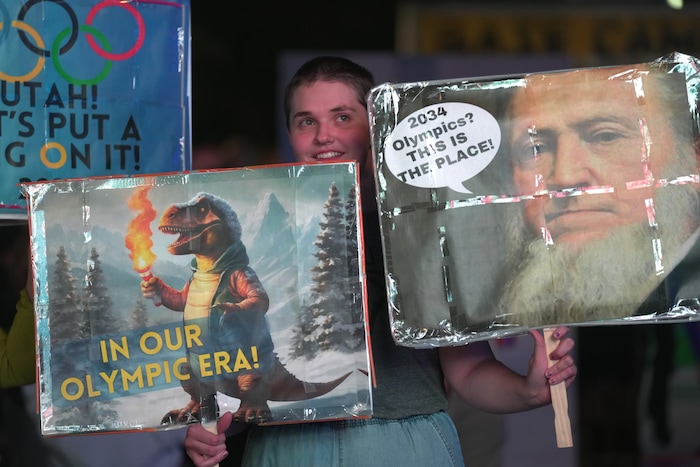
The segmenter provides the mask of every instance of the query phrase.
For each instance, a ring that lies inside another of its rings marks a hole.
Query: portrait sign
[[[149,430],[217,420],[216,415],[231,411],[237,420],[260,424],[297,423],[333,419],[366,418],[371,415],[371,368],[367,342],[361,218],[356,163],[291,165],[124,178],[81,179],[25,184],[29,199],[37,328],[40,416],[44,435],[98,431]]]
[[[25,182],[99,176],[134,175],[190,169],[190,29],[189,0],[142,0],[131,2],[108,0],[0,0],[0,198],[0,219],[17,218],[26,219],[26,204],[18,185]]]
[[[697,103],[700,80],[698,59],[674,53],[649,63],[509,76],[380,85],[373,89],[368,99],[392,325],[395,341],[410,346],[452,345],[557,325],[625,324],[698,319],[700,307],[700,199]]]

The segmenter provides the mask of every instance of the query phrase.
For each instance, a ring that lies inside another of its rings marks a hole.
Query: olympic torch
[[[156,218],[156,212],[147,196],[151,186],[141,186],[135,188],[133,193],[129,199],[128,204],[131,209],[138,212],[137,216],[128,224],[128,231],[124,241],[129,252],[129,256],[132,260],[134,269],[145,283],[153,277],[151,267],[156,258],[151,249],[153,245],[152,236],[152,232],[150,228],[150,223]],[[155,305],[159,306],[163,303],[160,296],[156,294],[152,298]]]

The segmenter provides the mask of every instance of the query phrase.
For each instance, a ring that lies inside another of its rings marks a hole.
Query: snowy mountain
[[[294,239],[294,229],[290,222],[292,218],[279,202],[276,196],[272,193],[266,193],[258,205],[250,221],[245,226],[247,235],[243,237],[250,239],[246,245],[252,266],[261,275],[263,270],[271,272],[287,268],[298,263],[296,259],[297,253],[296,243]]]
[[[303,290],[308,290],[310,282],[308,267],[313,262],[313,241],[319,230],[318,222],[307,222],[300,226],[296,225],[294,221],[300,221],[283,207],[274,193],[266,193],[257,206],[253,213],[241,221],[244,229],[243,240],[246,246],[251,266],[257,273],[270,297],[270,308],[268,316],[273,333],[293,325],[294,313],[298,310],[304,294]],[[320,202],[319,214],[324,206]]]

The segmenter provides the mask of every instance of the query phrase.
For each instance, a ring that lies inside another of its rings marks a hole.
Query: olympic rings
[[[29,81],[36,77],[42,71],[45,61],[44,55],[39,55],[35,67],[27,74],[20,76],[12,76],[0,71],[0,79],[10,82],[15,82],[17,81],[22,82]],[[36,30],[24,22],[13,20],[11,26],[22,31],[26,31],[35,41],[38,47],[44,47],[44,43],[43,40]],[[0,30],[3,26],[3,23],[0,23]]]
[[[57,49],[63,38],[69,34],[69,28],[66,28],[58,34],[52,48],[52,62],[58,74],[68,82],[75,85],[92,85],[101,82],[109,73],[113,62],[108,60],[100,73],[94,79],[82,80],[74,78],[66,73],[59,60],[59,53],[57,53]],[[103,45],[105,49],[110,50],[110,46],[105,36],[94,27],[87,25],[80,25],[80,31],[85,32],[90,39],[90,34],[95,35]]]
[[[64,147],[60,143],[54,142],[47,142],[42,148],[40,152],[40,158],[42,162],[47,168],[52,169],[57,169],[62,167],[66,163],[67,157],[67,153]],[[47,152],[52,149],[59,150],[59,160],[55,162],[48,161]]]
[[[70,6],[66,4],[64,0],[30,0],[24,4],[19,13],[18,18],[19,21],[23,21],[28,10],[37,3],[41,3],[48,1],[55,3],[63,8],[69,15],[71,23],[71,35],[67,43],[60,50],[60,54],[64,54],[73,47],[78,37],[78,21],[74,11]],[[20,31],[20,37],[25,46],[30,50],[45,57],[49,57],[49,51],[36,47],[33,44],[29,43],[24,32]]]
[[[44,66],[46,57],[50,57],[53,64],[58,74],[71,84],[85,84],[90,85],[98,83],[105,79],[112,67],[112,61],[120,61],[128,59],[137,54],[144,44],[146,35],[146,25],[141,13],[132,3],[140,3],[153,4],[179,8],[183,8],[182,4],[166,0],[135,0],[131,3],[125,3],[120,0],[103,0],[94,5],[87,14],[85,24],[79,25],[76,13],[66,0],[27,0],[18,13],[18,19],[11,22],[12,27],[18,29],[19,37],[28,50],[38,55],[37,64],[29,73],[21,76],[13,76],[0,72],[0,79],[8,81],[28,81],[34,78],[40,73]],[[118,53],[113,52],[106,36],[93,26],[96,15],[104,9],[113,6],[125,9],[133,18],[136,23],[138,32],[135,43],[127,51]],[[62,66],[58,57],[67,53],[75,46],[80,32],[85,33],[87,42],[92,50],[107,61],[104,67],[97,76],[91,79],[82,80],[71,77]],[[49,2],[63,8],[69,17],[70,26],[58,33],[51,47],[47,47],[36,29],[24,21],[30,9],[38,4]],[[0,0],[0,13],[9,22],[9,13],[4,3]],[[0,17],[0,41],[7,36],[9,28],[2,29],[3,22]]]
[[[86,24],[91,26],[95,15],[101,10],[109,6],[117,6],[125,9],[131,13],[136,21],[138,26],[138,36],[135,44],[129,51],[119,54],[113,54],[98,47],[91,35],[87,35],[87,40],[93,50],[102,57],[109,60],[124,60],[130,58],[139,51],[145,39],[145,24],[140,12],[130,4],[122,3],[117,0],[105,0],[93,7],[86,18]]]

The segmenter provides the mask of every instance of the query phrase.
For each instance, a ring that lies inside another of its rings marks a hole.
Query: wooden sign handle
[[[217,421],[215,420],[210,422],[205,422],[202,424],[205,429],[210,432],[214,434],[218,434],[217,427]],[[213,466],[214,467],[219,467],[218,463]]]
[[[550,386],[552,405],[554,411],[555,431],[556,433],[557,447],[561,448],[572,447],[573,442],[570,419],[568,412],[568,401],[565,381],[562,381],[554,385]],[[553,360],[548,357],[558,344],[558,340],[551,337],[555,328],[545,328],[544,335],[549,363],[549,367],[557,362]]]

